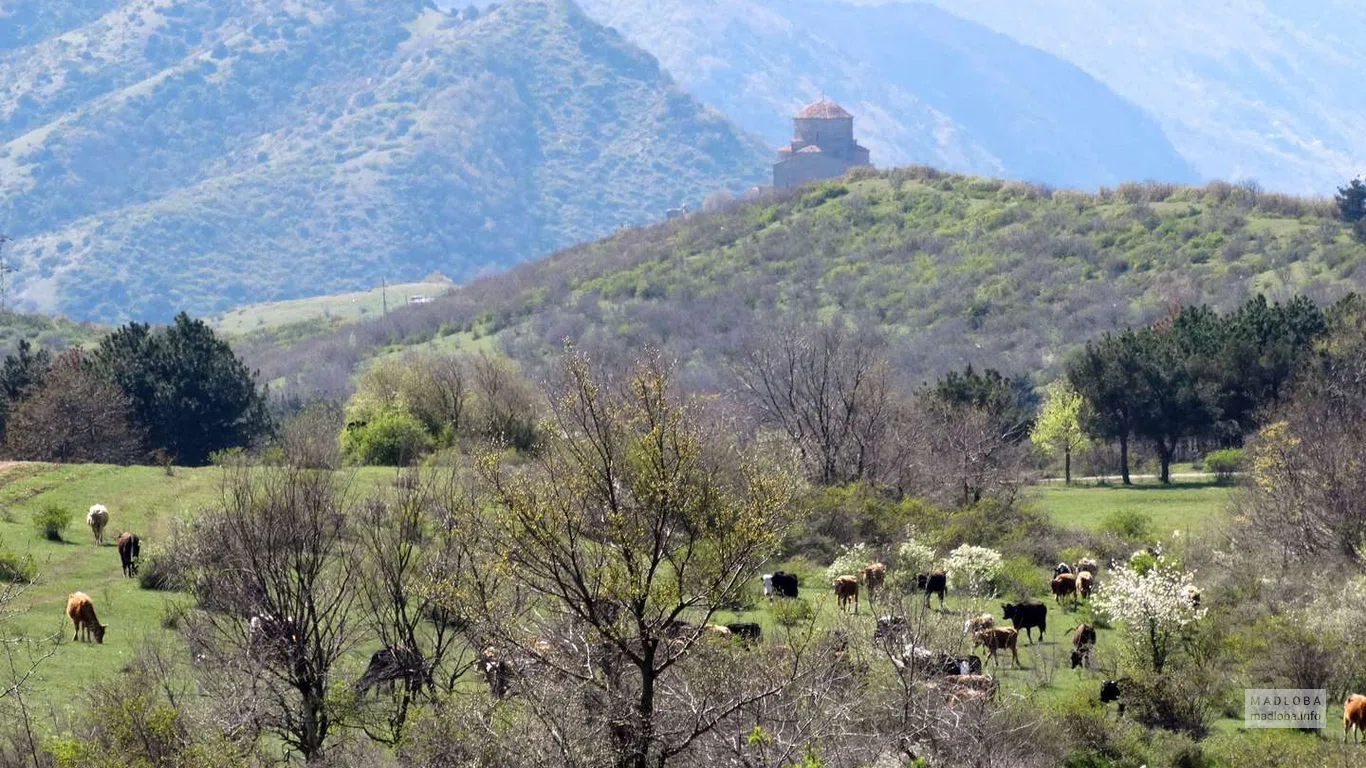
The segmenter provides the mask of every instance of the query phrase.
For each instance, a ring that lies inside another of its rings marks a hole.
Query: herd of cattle
[[[74,625],[73,641],[83,640],[102,644],[108,626],[100,623],[97,617],[93,602],[86,593],[78,591],[69,595],[65,612]],[[140,538],[135,534],[126,531],[117,536],[116,543],[123,575],[130,578],[136,575],[140,556]],[[105,543],[105,531],[110,519],[109,511],[103,504],[95,504],[90,507],[86,519],[96,545],[102,547]]]
[[[901,645],[892,662],[900,669],[913,668],[920,673],[943,678],[927,685],[932,688],[942,688],[956,700],[966,697],[994,696],[998,688],[996,679],[983,673],[983,661],[975,655],[957,656],[903,642],[909,626],[905,616],[884,615],[877,620],[874,639]],[[972,638],[973,648],[984,648],[988,662],[1000,663],[998,652],[1008,651],[1015,666],[1019,666],[1018,635],[1022,630],[1031,645],[1035,642],[1033,631],[1038,630],[1038,641],[1043,642],[1047,626],[1048,605],[1036,600],[1002,604],[1002,620],[1011,622],[1011,627],[997,626],[995,618],[987,614],[966,619],[963,631]],[[1053,570],[1050,589],[1057,603],[1091,598],[1100,566],[1094,559],[1086,558],[1075,564],[1059,563]],[[887,567],[881,562],[869,564],[859,574],[837,576],[831,583],[840,610],[858,612],[860,588],[865,590],[871,604],[886,582]],[[1097,638],[1095,627],[1083,622],[1071,630],[1071,668],[1091,667]],[[764,595],[770,600],[798,597],[800,585],[795,575],[779,571],[761,576]],[[947,572],[936,570],[917,574],[916,585],[927,609],[936,595],[943,611],[948,584]],[[1107,703],[1120,700],[1119,681],[1107,680],[1102,683],[1101,699]],[[1198,604],[1197,594],[1191,597]]]

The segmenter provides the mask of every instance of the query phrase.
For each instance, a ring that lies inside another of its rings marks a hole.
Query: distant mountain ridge
[[[882,167],[911,163],[1086,189],[1145,179],[1192,183],[1199,175],[1169,142],[1157,120],[1073,64],[926,3],[853,6],[831,0],[581,0],[587,12],[654,54],[690,91],[777,147],[791,136],[790,116],[805,102],[827,94],[854,113],[859,140],[872,149],[874,162]]]
[[[765,180],[768,149],[678,89],[653,58],[587,17],[570,0],[512,0],[480,14],[445,14],[423,0],[18,0],[0,0],[0,33],[0,230],[16,237],[18,297],[23,306],[99,320],[165,319],[181,308],[202,314],[240,304],[370,287],[381,278],[411,281],[435,270],[460,280],[662,215],[666,209],[725,187],[737,191]]]

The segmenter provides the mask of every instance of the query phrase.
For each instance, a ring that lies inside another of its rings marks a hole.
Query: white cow
[[[97,545],[104,545],[104,532],[109,520],[109,513],[106,507],[100,504],[96,504],[91,506],[88,512],[86,521],[91,530]]]

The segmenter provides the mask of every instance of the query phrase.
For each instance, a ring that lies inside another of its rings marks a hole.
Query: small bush
[[[400,407],[391,407],[363,426],[346,429],[342,435],[343,448],[348,458],[355,463],[374,466],[407,466],[423,456],[433,448],[433,441],[419,420]]]
[[[1115,535],[1126,541],[1135,542],[1149,541],[1153,536],[1154,525],[1150,516],[1137,510],[1129,508],[1124,508],[1112,512],[1106,516],[1101,526],[1101,530]]]
[[[839,555],[826,570],[826,578],[832,580],[844,575],[851,575],[858,576],[865,567],[875,561],[869,548],[863,542],[849,546],[844,547]]]
[[[6,550],[0,549],[0,582],[19,584],[31,583],[37,575],[37,564],[33,557],[27,554],[22,555]]]
[[[1235,473],[1241,470],[1243,464],[1244,454],[1243,449],[1224,449],[1209,453],[1205,456],[1204,464],[1207,471],[1214,473],[1217,482],[1229,482]]]
[[[770,609],[774,623],[785,628],[791,628],[800,624],[809,623],[815,618],[815,612],[809,601],[801,598],[779,598],[774,601]]]
[[[139,558],[138,576],[139,584],[142,589],[156,591],[184,591],[186,585],[177,563],[167,552],[153,551]]]
[[[59,542],[63,541],[63,535],[70,526],[74,518],[74,512],[55,504],[47,504],[39,511],[33,514],[33,522],[38,533],[49,541]]]
[[[1002,567],[1002,557],[998,551],[988,548],[964,544],[951,551],[944,562],[950,588],[974,596],[986,596],[990,594],[994,580]]]

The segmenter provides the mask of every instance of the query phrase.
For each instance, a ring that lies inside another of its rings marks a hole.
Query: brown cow
[[[997,658],[997,651],[1004,648],[1011,652],[1014,666],[1019,667],[1017,648],[1017,640],[1018,634],[1015,629],[999,627],[980,631],[974,634],[974,647],[980,645],[985,647],[988,652],[988,661],[995,659],[998,666],[1000,662]]]
[[[874,601],[876,592],[882,588],[885,582],[886,574],[886,567],[882,562],[869,564],[862,572],[862,578],[867,590],[868,599],[871,605]]]
[[[136,575],[138,566],[138,560],[140,556],[140,540],[137,535],[130,532],[122,532],[117,539],[117,547],[122,566],[123,574],[127,577],[132,577]]]
[[[1077,585],[1076,576],[1072,574],[1062,574],[1055,577],[1049,584],[1057,602],[1061,602],[1064,597],[1071,596],[1075,600]]]
[[[1343,729],[1344,727],[1343,743],[1346,743],[1348,731],[1352,733],[1353,744],[1359,743],[1360,736],[1366,732],[1366,696],[1358,694],[1351,694],[1344,703]]]
[[[1094,646],[1097,641],[1096,631],[1092,625],[1084,623],[1077,626],[1073,633],[1073,647],[1079,650],[1088,646]]]
[[[1082,572],[1077,575],[1076,589],[1081,598],[1086,599],[1090,599],[1094,583],[1094,576],[1089,572]]]
[[[84,592],[76,592],[69,595],[66,611],[75,628],[73,642],[79,640],[83,631],[88,643],[92,637],[97,644],[102,644],[107,626],[99,623],[91,599]]]
[[[838,607],[842,610],[847,610],[847,603],[852,599],[854,606],[854,612],[858,614],[858,603],[859,583],[857,577],[850,575],[844,575],[833,580],[832,585],[838,600]]]

